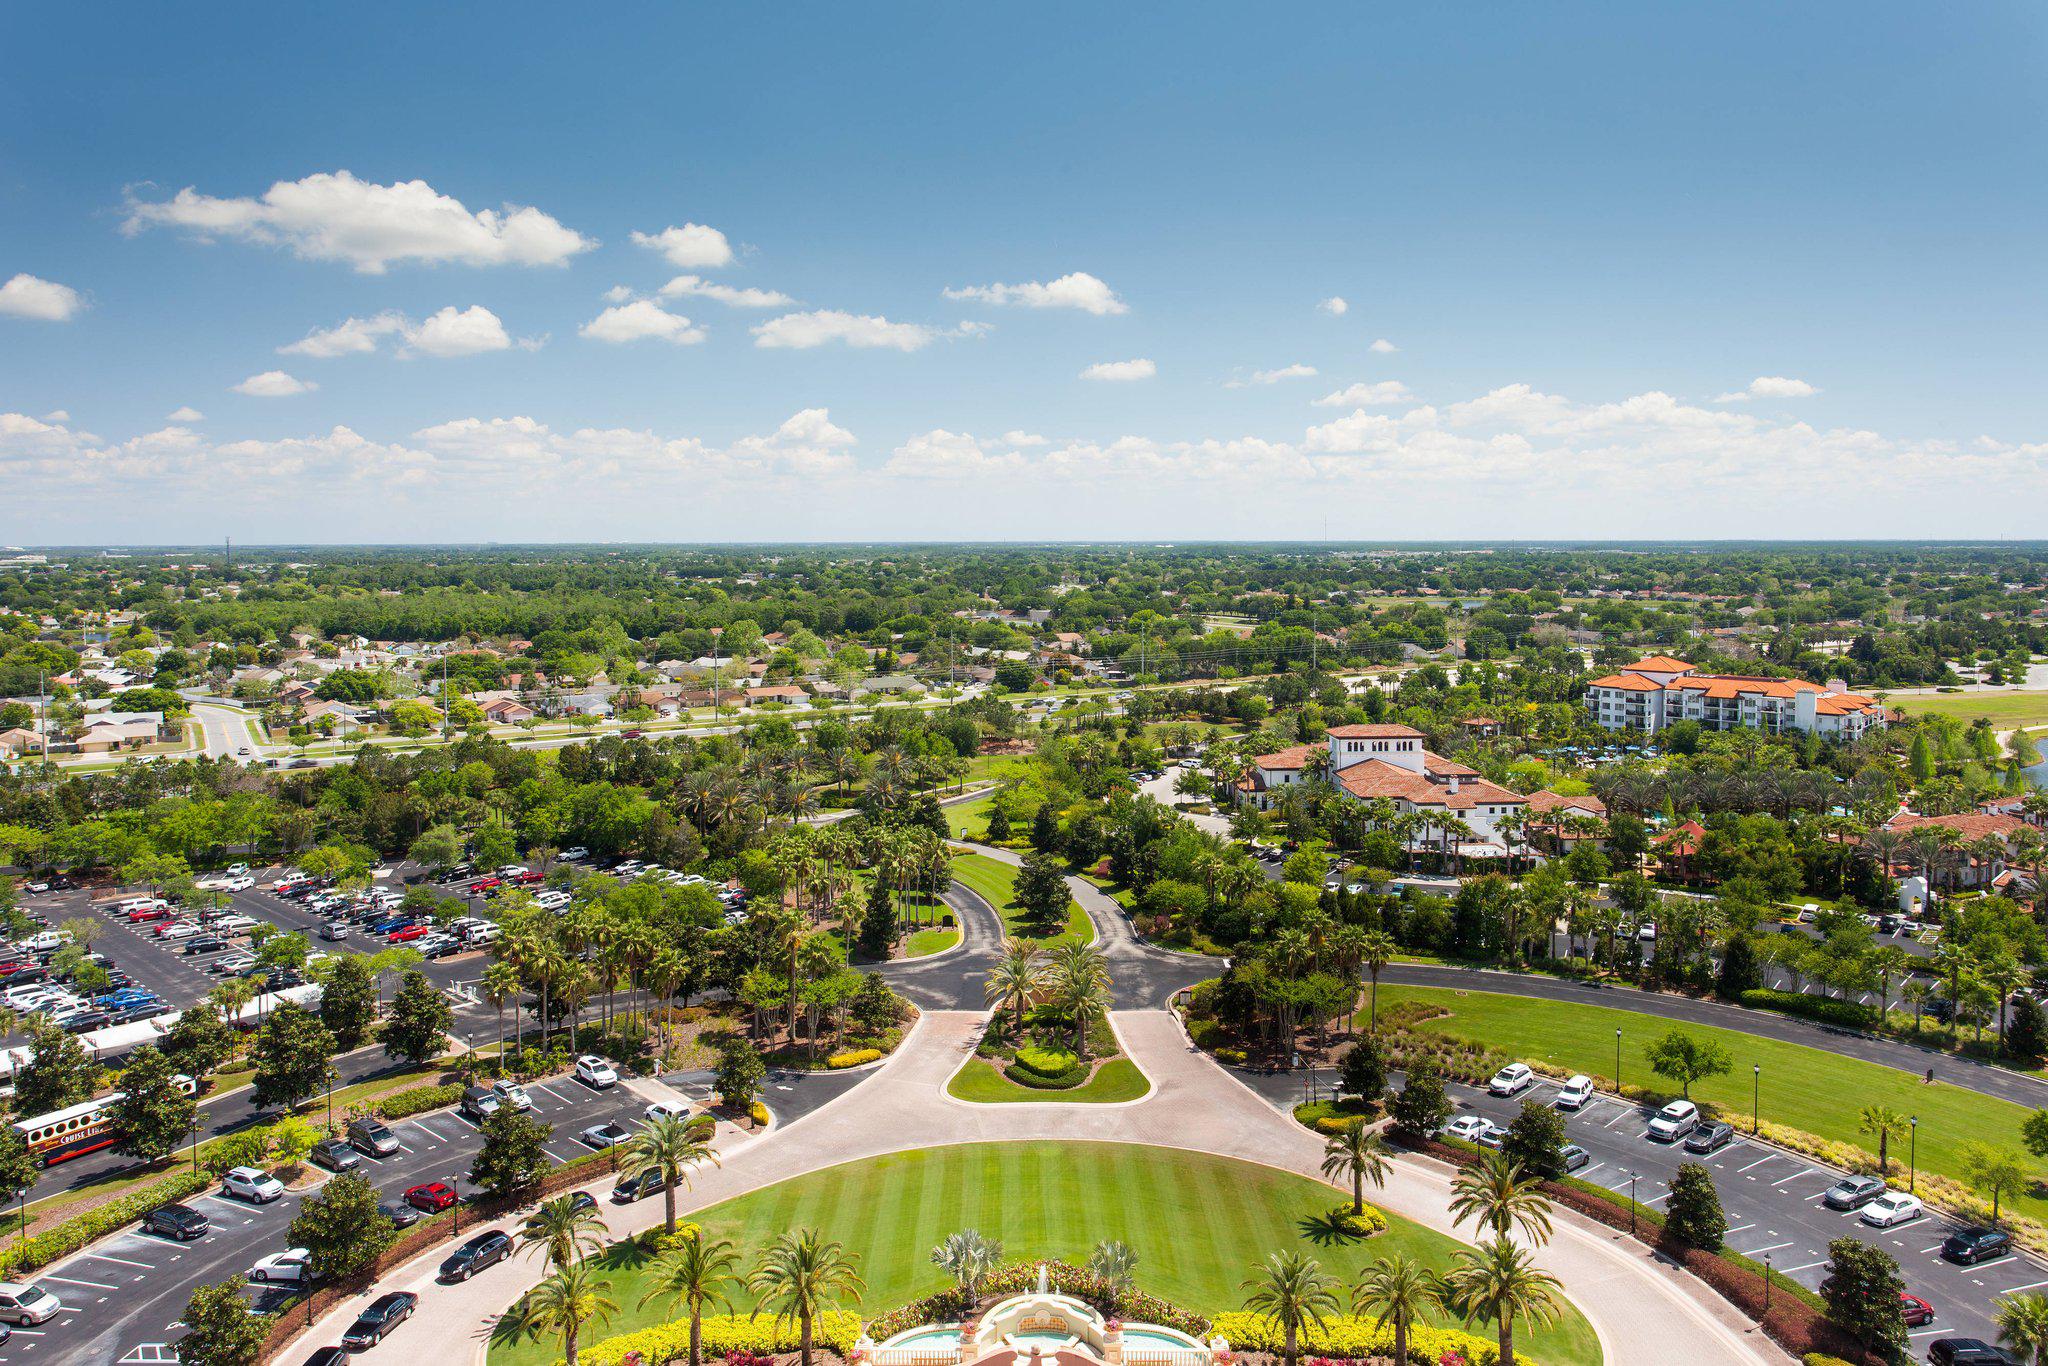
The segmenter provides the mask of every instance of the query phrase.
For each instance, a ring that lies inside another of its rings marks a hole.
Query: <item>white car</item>
[[[1862,1222],[1875,1227],[1889,1227],[1919,1218],[1924,1212],[1923,1203],[1913,1195],[1897,1192],[1888,1192],[1865,1204],[1860,1215]]]
[[[502,1078],[492,1084],[492,1090],[504,1104],[516,1111],[527,1112],[534,1107],[530,1096],[524,1087],[515,1082]]]
[[[1489,1093],[1498,1096],[1512,1096],[1532,1085],[1534,1081],[1534,1071],[1524,1063],[1511,1063],[1498,1071],[1487,1084]]]
[[[241,877],[249,875],[251,871],[250,866],[246,863],[238,862],[231,864],[224,870],[226,874],[232,877]]]
[[[221,889],[230,892],[237,892],[252,889],[255,885],[255,879],[245,873],[226,878],[221,884]]]
[[[306,1278],[310,1260],[310,1251],[300,1248],[292,1248],[280,1253],[271,1254],[258,1261],[246,1274],[248,1281],[259,1284],[278,1282],[287,1283],[302,1283]]]
[[[44,1287],[30,1283],[0,1281],[0,1319],[18,1325],[42,1324],[63,1308],[61,1301]]]
[[[227,915],[215,921],[212,927],[216,931],[230,933],[240,933],[254,928],[259,922],[250,917],[239,915]]]
[[[1477,1143],[1495,1126],[1483,1116],[1472,1114],[1456,1116],[1444,1126],[1440,1133],[1446,1137]]]
[[[1677,1142],[1699,1124],[1699,1111],[1696,1105],[1686,1100],[1678,1100],[1669,1103],[1657,1112],[1648,1124],[1648,1137],[1661,1142]]]
[[[165,940],[176,940],[193,937],[200,933],[199,926],[183,921],[170,924],[163,929],[159,937]]]
[[[687,1103],[667,1102],[656,1102],[647,1106],[644,1112],[645,1119],[650,1122],[664,1118],[687,1119],[692,1111]]]
[[[1594,1095],[1594,1084],[1591,1078],[1583,1074],[1575,1074],[1566,1081],[1560,1089],[1555,1102],[1557,1109],[1576,1111],[1583,1108]]]
[[[584,1055],[577,1058],[575,1065],[575,1074],[578,1079],[597,1089],[606,1089],[618,1083],[618,1076],[611,1064],[604,1059],[593,1055]]]
[[[260,1169],[251,1167],[234,1167],[223,1176],[223,1187],[226,1193],[252,1203],[265,1204],[281,1198],[286,1190],[278,1180]]]
[[[588,859],[589,851],[584,846],[575,846],[560,852],[557,856],[558,861],[567,862],[579,862]]]

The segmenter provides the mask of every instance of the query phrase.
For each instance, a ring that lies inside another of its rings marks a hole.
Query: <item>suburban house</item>
[[[1526,808],[1527,798],[1482,778],[1474,769],[1424,749],[1422,732],[1399,724],[1363,724],[1332,727],[1321,744],[1295,746],[1253,759],[1252,775],[1240,785],[1241,796],[1264,809],[1274,790],[1326,774],[1337,791],[1360,801],[1388,801],[1399,813],[1460,820],[1471,828],[1476,838],[1460,847],[1464,856],[1505,856],[1507,849],[1499,821]],[[1413,841],[1424,847],[1438,842],[1427,827]]]
[[[108,753],[124,748],[136,748],[165,739],[165,720],[162,712],[125,713],[103,710],[86,718],[83,729],[76,741],[76,749],[82,753]]]
[[[533,719],[536,714],[533,710],[515,699],[501,697],[482,703],[481,709],[487,721],[496,724],[514,724]]]
[[[1852,740],[1871,727],[1885,725],[1886,709],[1875,698],[1847,691],[1840,679],[1820,685],[1802,680],[1699,674],[1690,663],[1667,656],[1649,656],[1588,684],[1584,702],[1592,719],[1607,729],[1654,733],[1678,721],[1690,719],[1713,731],[1752,727],[1769,733],[1799,731]]]
[[[742,698],[745,705],[754,706],[772,702],[794,706],[808,703],[810,698],[803,688],[792,685],[765,685],[745,689]]]
[[[1545,789],[1529,796],[1523,838],[1545,853],[1562,854],[1583,841],[1598,845],[1605,840],[1607,808],[1599,798],[1590,794],[1569,796]],[[1584,823],[1597,822],[1597,827]]]
[[[43,739],[36,731],[21,727],[0,731],[0,758],[15,758],[34,753],[41,753],[43,749]]]
[[[367,727],[366,712],[341,701],[317,700],[303,704],[299,718],[302,725],[336,734],[354,733]]]

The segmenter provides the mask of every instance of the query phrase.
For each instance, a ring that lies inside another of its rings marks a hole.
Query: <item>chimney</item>
[[[1448,793],[1454,795],[1458,793],[1460,781],[1459,775],[1451,774],[1448,778]]]

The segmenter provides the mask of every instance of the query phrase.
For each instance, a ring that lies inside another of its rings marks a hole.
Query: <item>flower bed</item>
[[[768,1315],[707,1315],[700,1321],[703,1357],[713,1360],[731,1353],[758,1355],[798,1350],[800,1330],[798,1323]],[[690,1322],[684,1319],[601,1340],[580,1350],[577,1357],[584,1366],[620,1366],[629,1355],[637,1353],[646,1366],[659,1366],[689,1356]],[[847,1358],[862,1334],[862,1322],[856,1313],[830,1310],[818,1316],[813,1323],[813,1344]]]
[[[1351,1316],[1333,1316],[1320,1325],[1311,1325],[1298,1336],[1299,1349],[1322,1356],[1348,1359],[1391,1358],[1394,1337],[1392,1324],[1380,1325],[1370,1319]],[[1410,1366],[1436,1366],[1453,1354],[1474,1366],[1498,1366],[1499,1354],[1496,1342],[1462,1330],[1415,1324],[1409,1329],[1408,1354]],[[1236,1351],[1280,1352],[1285,1346],[1284,1332],[1274,1320],[1245,1310],[1220,1314],[1211,1326],[1211,1334],[1225,1338]],[[1514,1359],[1517,1366],[1535,1366],[1532,1358],[1518,1352]]]
[[[880,1049],[870,1048],[863,1048],[832,1054],[827,1060],[827,1068],[833,1070],[841,1070],[859,1066],[879,1060],[884,1055]]]

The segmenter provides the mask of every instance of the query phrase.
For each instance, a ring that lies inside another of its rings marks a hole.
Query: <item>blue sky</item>
[[[17,7],[0,30],[17,59],[0,93],[0,488],[0,537],[13,541],[1147,537],[1395,537],[2036,535],[2048,474],[2042,227],[2048,219],[2047,15],[2036,5],[1058,6],[391,6]],[[701,224],[674,259],[633,239]],[[683,274],[763,306],[661,288]],[[357,352],[334,338],[280,352],[352,318]]]

